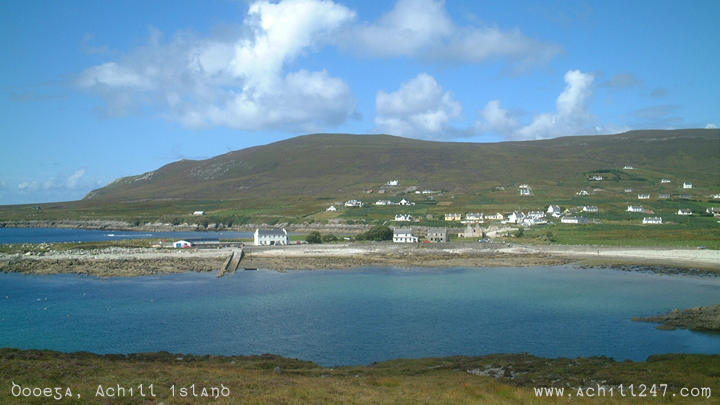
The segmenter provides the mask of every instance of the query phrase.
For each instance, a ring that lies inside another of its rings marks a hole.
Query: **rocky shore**
[[[387,242],[309,245],[296,245],[272,247],[246,246],[240,267],[279,270],[308,269],[342,269],[373,266],[412,267],[520,267],[573,264],[579,267],[617,267],[622,270],[645,271],[674,274],[709,275],[720,275],[720,251],[628,249],[568,246],[531,246],[473,242],[461,243],[404,245]],[[91,249],[54,250],[50,248],[33,249],[31,245],[21,245],[21,249],[11,253],[0,253],[0,271],[39,274],[74,273],[105,277],[162,274],[192,271],[218,271],[225,261],[233,253],[233,248],[205,249],[182,249],[114,247]]]
[[[709,331],[720,332],[720,305],[710,305],[712,306],[698,307],[682,310],[675,309],[669,313],[645,318],[640,317],[636,317],[631,320],[635,321],[659,323],[658,329],[673,330],[680,328],[696,331]]]
[[[355,234],[363,232],[369,229],[370,225],[352,224],[287,224],[283,223],[271,225],[263,224],[248,224],[228,226],[212,224],[206,227],[198,224],[186,224],[157,223],[134,224],[129,222],[116,220],[27,220],[25,221],[10,221],[0,222],[0,228],[54,228],[127,231],[148,232],[184,232],[188,231],[201,233],[206,231],[243,232],[253,232],[256,228],[277,227],[283,227],[292,232],[302,232],[319,231],[324,233]]]

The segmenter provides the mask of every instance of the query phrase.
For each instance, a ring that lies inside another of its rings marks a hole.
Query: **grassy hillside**
[[[717,355],[653,355],[645,362],[618,362],[602,357],[570,359],[544,359],[525,354],[492,355],[480,357],[455,356],[446,358],[402,359],[361,366],[322,368],[313,363],[270,355],[254,356],[199,356],[158,353],[101,356],[88,353],[64,353],[28,350],[0,349],[0,384],[8,389],[0,390],[0,400],[4,403],[50,404],[89,403],[137,404],[141,403],[298,404],[530,404],[577,403],[600,404],[653,403],[708,403],[713,401],[720,386],[720,362]],[[24,387],[61,387],[63,396],[69,386],[74,397],[56,401],[45,398],[12,398],[10,390],[13,382]],[[203,386],[211,393],[211,387],[228,387],[228,397],[220,396],[217,400],[189,395],[182,399],[180,388],[196,385],[196,393],[201,394]],[[597,389],[598,385],[614,386],[614,393],[599,397],[577,397],[577,387]],[[566,387],[563,398],[539,398],[532,387]],[[107,387],[125,386],[126,396],[110,398],[97,396],[99,385],[107,396]],[[137,391],[140,384],[144,385],[145,395],[150,395],[148,385],[153,384],[154,398],[141,398]],[[683,398],[683,392],[688,395],[692,386],[699,397]],[[650,392],[652,384],[666,384],[666,390],[661,386]],[[126,394],[130,386],[135,388],[134,398]],[[625,397],[620,396],[618,384],[623,384]],[[635,398],[629,394],[629,384],[633,384]],[[645,384],[644,398],[640,398],[641,384]]]
[[[507,213],[516,210],[544,210],[550,203],[569,209],[590,205],[599,206],[599,213],[580,213],[600,225],[549,225],[525,234],[525,239],[563,243],[634,244],[650,246],[679,246],[720,248],[720,232],[716,218],[705,214],[707,208],[720,206],[720,200],[710,197],[720,191],[720,129],[696,129],[665,131],[633,131],[617,135],[568,137],[537,141],[489,143],[430,142],[384,135],[348,135],[328,134],[308,135],[238,151],[201,161],[182,160],[141,175],[123,178],[90,193],[82,201],[0,207],[0,227],[4,221],[120,220],[135,225],[158,223],[177,225],[187,223],[210,229],[248,224],[319,223],[418,225],[394,222],[394,214],[407,213],[422,221],[420,225],[460,227],[461,223],[445,223],[443,215],[450,212]],[[400,201],[404,197],[416,204],[411,206],[374,206],[376,200]],[[663,226],[642,226],[642,217],[650,215],[663,216]],[[360,209],[342,207],[342,201],[361,199],[368,205]],[[627,205],[642,205],[653,214],[627,213]],[[522,183],[533,187],[534,195],[521,197],[517,188]],[[692,209],[690,218],[677,215],[678,209]],[[204,210],[208,214],[199,218],[191,215],[194,210]],[[651,194],[650,200],[637,200],[639,192]],[[691,190],[681,188],[685,180],[694,183]],[[385,186],[390,179],[400,180],[398,186]],[[337,205],[338,212],[324,211],[330,205]],[[575,195],[581,189],[590,193],[586,196]],[[433,194],[417,194],[423,190],[434,190]],[[601,181],[590,180],[594,175],[603,176]]]
[[[720,130],[701,130],[635,131],[617,135],[569,137],[537,141],[489,143],[430,142],[384,135],[351,135],[323,134],[302,136],[262,146],[254,147],[199,161],[183,160],[144,174],[120,179],[87,195],[86,200],[123,201],[189,199],[231,200],[259,196],[286,196],[295,195],[349,198],[369,189],[375,189],[390,179],[400,179],[401,185],[466,193],[480,192],[496,186],[529,183],[550,193],[583,185],[589,173],[605,170],[615,170],[609,176],[612,182],[627,180],[642,188],[652,188],[659,175],[666,175],[677,183],[689,178],[699,187],[718,185],[717,175],[720,165]],[[632,172],[617,170],[629,163],[638,168]]]

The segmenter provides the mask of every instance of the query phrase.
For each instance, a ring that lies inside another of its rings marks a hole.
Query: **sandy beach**
[[[246,246],[240,268],[256,268],[278,270],[309,269],[342,269],[371,266],[416,267],[496,267],[509,266],[518,267],[573,264],[583,267],[608,266],[641,266],[650,270],[667,268],[688,269],[703,272],[720,274],[720,251],[708,250],[582,246],[541,246],[487,243],[466,243],[405,245],[381,242],[314,245],[296,245],[272,247]],[[115,247],[99,249],[0,254],[0,271],[40,274],[73,273],[110,277],[173,273],[191,271],[218,271],[235,248],[210,249],[184,249],[126,248]]]

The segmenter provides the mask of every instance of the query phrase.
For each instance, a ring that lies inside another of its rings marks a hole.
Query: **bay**
[[[278,272],[266,270],[240,272],[217,279],[213,273],[186,273],[169,275],[105,279],[73,275],[39,275],[0,274],[0,347],[8,347],[113,353],[164,351],[201,354],[244,355],[270,353],[313,361],[325,366],[369,363],[397,358],[525,352],[546,357],[610,356],[618,360],[645,360],[649,355],[664,353],[720,353],[720,334],[657,330],[654,324],[631,322],[632,316],[646,316],[679,308],[716,304],[720,295],[720,279],[711,277],[673,276],[650,273],[564,267],[419,269],[375,268]]]
[[[195,232],[189,231],[167,232],[155,232],[108,230],[101,230],[66,228],[0,228],[0,244],[21,243],[51,243],[74,242],[87,242],[138,239],[154,238],[175,240],[176,239],[218,238],[223,239],[249,238],[253,236],[252,232],[217,231]]]

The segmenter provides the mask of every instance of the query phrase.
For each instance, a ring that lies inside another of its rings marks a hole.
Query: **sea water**
[[[47,243],[70,242],[86,242],[152,238],[173,240],[178,239],[215,238],[224,239],[249,238],[254,235],[250,232],[219,231],[194,232],[190,231],[147,232],[139,231],[99,230],[67,228],[0,228],[0,244],[21,243]]]
[[[244,355],[270,353],[313,361],[325,366],[369,363],[396,358],[526,352],[545,357],[609,356],[619,360],[645,360],[649,355],[663,353],[720,353],[720,335],[683,330],[667,331],[657,330],[654,324],[630,321],[632,316],[647,316],[679,308],[716,304],[720,295],[720,278],[664,275],[562,266],[558,267],[417,269],[366,268],[353,270],[243,271],[217,279],[214,273],[194,273],[109,279],[72,275],[38,275],[0,274],[0,347],[30,348],[103,353],[126,353],[161,351],[202,354]]]

